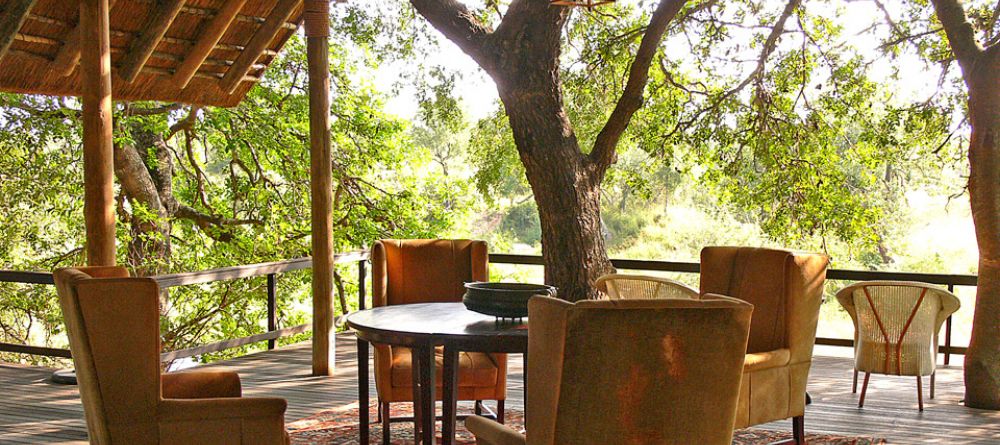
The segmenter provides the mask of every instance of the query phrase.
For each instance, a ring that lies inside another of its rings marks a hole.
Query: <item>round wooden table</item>
[[[528,333],[526,322],[500,322],[497,318],[470,311],[461,303],[422,303],[379,307],[356,312],[348,316],[347,325],[357,334],[359,406],[361,443],[369,444],[369,371],[368,360],[370,343],[379,343],[412,348],[413,368],[414,423],[416,442],[431,445],[435,442],[435,362],[434,355],[436,346],[444,346],[442,397],[443,403],[442,427],[443,445],[453,444],[456,425],[457,369],[459,352],[521,353],[527,355]]]

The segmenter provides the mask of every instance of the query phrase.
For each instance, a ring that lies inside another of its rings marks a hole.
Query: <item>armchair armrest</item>
[[[474,434],[478,445],[525,445],[526,441],[525,437],[506,426],[480,416],[470,416],[465,421],[465,425],[468,430]]]
[[[161,421],[200,421],[212,419],[241,419],[271,417],[283,418],[288,403],[283,399],[279,398],[210,398],[208,399],[166,399],[160,402],[158,416]]]
[[[183,372],[163,374],[161,378],[162,396],[166,399],[190,399],[236,397],[242,397],[240,376],[234,372],[222,371],[198,371],[196,372]]]

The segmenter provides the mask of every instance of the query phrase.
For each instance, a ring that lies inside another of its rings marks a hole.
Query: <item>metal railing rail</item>
[[[828,269],[827,280],[860,281],[878,280],[915,281],[946,286],[953,293],[956,286],[977,286],[978,277],[974,275],[918,273],[914,272],[870,271],[839,269]],[[700,273],[700,264],[696,262],[685,262],[619,259],[611,259],[612,265],[618,269],[644,271],[653,271],[683,273]],[[500,264],[529,265],[544,266],[542,256],[534,255],[500,254],[489,254],[490,262]],[[950,317],[946,320],[944,344],[939,346],[939,352],[944,353],[944,364],[950,364],[951,354],[965,354],[967,347],[952,346],[953,319]],[[854,343],[852,339],[817,337],[815,344],[852,347]]]
[[[161,361],[170,361],[238,347],[262,341],[268,341],[268,349],[274,349],[277,339],[309,331],[312,325],[306,324],[278,329],[277,319],[277,276],[284,273],[312,268],[312,257],[264,263],[235,266],[192,272],[159,275],[153,277],[163,289],[182,286],[210,283],[262,276],[266,276],[268,330],[263,333],[220,341],[204,345],[161,353]],[[0,271],[0,282],[28,284],[54,285],[53,274],[45,272]],[[71,358],[70,350],[38,346],[4,343],[0,343],[0,352],[9,352],[54,357]],[[361,301],[364,301],[365,262],[369,259],[367,250],[335,254],[334,264],[357,263],[359,270]]]
[[[163,288],[209,283],[261,276],[267,276],[268,331],[262,333],[164,353],[160,358],[166,361],[234,348],[261,341],[268,341],[268,349],[273,349],[278,338],[306,332],[311,328],[308,324],[278,329],[277,325],[276,302],[277,275],[288,272],[312,268],[312,259],[307,257],[296,259],[257,264],[235,266],[201,271],[163,275],[154,277]],[[956,286],[977,286],[977,276],[973,275],[831,269],[826,273],[829,280],[859,281],[882,280],[916,281],[946,286],[952,293]],[[700,263],[693,262],[617,259],[611,259],[612,264],[618,269],[629,270],[700,274]],[[336,254],[334,264],[358,263],[359,307],[365,309],[368,250]],[[0,282],[53,285],[52,273],[43,272],[0,271]],[[0,343],[0,352],[9,352],[70,358],[69,350],[37,346]],[[501,254],[489,254],[490,263],[500,264],[544,266],[543,258],[537,255]],[[938,348],[944,356],[945,364],[949,364],[951,354],[965,354],[966,348],[952,345],[952,318],[948,317],[945,328],[945,342]],[[816,344],[853,347],[853,339],[817,337]]]

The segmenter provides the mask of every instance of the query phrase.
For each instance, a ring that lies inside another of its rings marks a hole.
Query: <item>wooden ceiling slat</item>
[[[256,62],[282,29],[284,24],[300,4],[302,0],[279,0],[267,19],[256,32],[247,44],[245,49],[226,73],[219,85],[222,90],[231,94],[250,70],[252,64]]]
[[[35,43],[45,44],[47,45],[58,46],[62,44],[61,41],[43,36],[21,33],[15,33],[14,40],[18,40],[26,42]]]
[[[31,9],[37,0],[18,0],[11,7],[5,10],[0,18],[0,59],[2,59],[9,49],[27,18]]]
[[[185,14],[201,16],[210,19],[215,17],[220,12],[212,9],[188,5],[183,7],[181,12]],[[263,24],[266,20],[266,18],[252,15],[237,14],[235,20],[241,22],[258,25]],[[294,30],[298,28],[298,24],[291,22],[286,22],[281,26],[285,29],[290,29]],[[152,4],[156,2],[156,0],[138,0],[148,4]]]
[[[112,89],[116,100],[174,101],[190,104],[230,107],[239,103],[273,61],[279,48],[285,44],[303,21],[303,0],[188,0],[180,6],[171,23],[158,26],[156,17],[181,0],[101,0],[115,6],[109,12],[109,24],[118,29],[109,29],[113,76]],[[0,24],[13,20],[20,23],[0,63],[0,91],[61,96],[81,96],[87,91],[80,66],[82,42],[80,22],[81,0],[32,0],[33,5],[24,18],[14,12],[17,5],[24,0],[0,0]],[[181,89],[174,80],[179,70],[186,63],[195,68],[193,73],[184,72],[187,85]],[[208,42],[192,57],[192,51],[201,39]],[[218,36],[204,37],[211,28]],[[156,35],[162,35],[158,42],[142,43],[156,40]]]
[[[145,29],[135,41],[129,52],[121,62],[119,69],[119,74],[125,81],[130,83],[134,81],[143,67],[174,21],[184,4],[186,0],[168,0],[163,2],[146,25]]]
[[[60,26],[64,26],[68,27],[70,24],[62,20],[42,15],[31,13],[28,14],[28,19],[37,22],[54,25]]]
[[[44,62],[50,62],[53,60],[51,58],[43,54],[32,51],[27,50],[13,49],[9,49],[8,53],[11,54],[18,55],[29,58]]]
[[[179,88],[186,88],[190,81],[226,32],[238,13],[245,6],[246,0],[228,0],[203,30],[196,43],[191,49],[184,61],[177,68],[172,80]]]
[[[79,24],[67,34],[67,39],[57,53],[52,65],[54,71],[63,77],[68,76],[73,73],[80,59],[80,36],[81,32]],[[108,0],[108,5],[109,9],[114,7],[117,0]]]

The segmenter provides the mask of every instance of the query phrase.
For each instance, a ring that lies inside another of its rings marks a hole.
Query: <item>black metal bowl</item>
[[[528,316],[527,302],[533,296],[537,295],[556,296],[556,287],[545,285],[522,283],[485,282],[473,282],[464,284],[466,291],[462,301],[469,310],[476,312],[503,318],[519,318]]]

